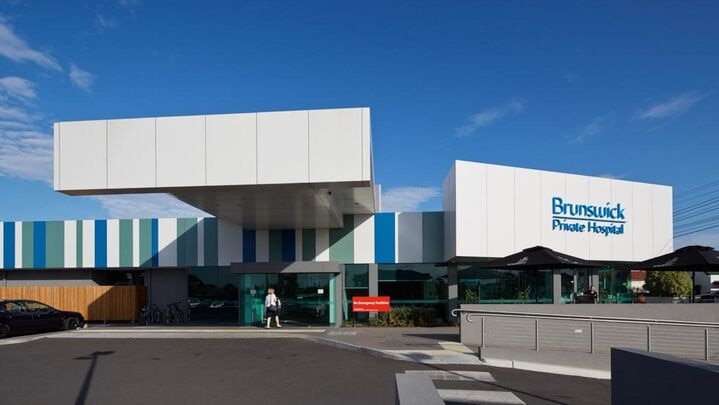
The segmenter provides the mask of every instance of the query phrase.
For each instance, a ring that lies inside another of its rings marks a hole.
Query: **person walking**
[[[272,317],[274,317],[277,328],[281,328],[279,317],[278,313],[281,306],[281,303],[279,299],[275,294],[274,288],[268,288],[265,300],[265,314],[267,321],[265,328],[269,330],[270,326]]]

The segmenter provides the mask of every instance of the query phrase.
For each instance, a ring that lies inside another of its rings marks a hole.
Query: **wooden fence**
[[[60,310],[79,312],[89,321],[128,321],[137,319],[141,306],[145,304],[147,299],[146,287],[142,286],[18,286],[16,287],[0,287],[0,299],[25,299],[39,301]]]

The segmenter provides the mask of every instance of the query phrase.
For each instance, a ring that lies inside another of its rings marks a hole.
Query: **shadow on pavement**
[[[459,333],[445,334],[411,334],[407,333],[402,335],[404,336],[411,337],[415,337],[434,340],[443,341],[460,342],[460,337]]]
[[[75,360],[91,360],[91,364],[87,372],[82,386],[77,398],[75,402],[76,405],[84,405],[87,397],[94,372],[99,356],[103,356],[110,355],[116,352],[113,351],[94,351],[90,356],[76,357]]]

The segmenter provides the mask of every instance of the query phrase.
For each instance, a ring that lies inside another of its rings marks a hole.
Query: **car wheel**
[[[8,325],[3,325],[0,325],[0,338],[4,338],[9,334],[10,328]]]
[[[79,324],[79,322],[77,318],[72,317],[65,319],[64,326],[64,330],[73,330],[77,328]]]

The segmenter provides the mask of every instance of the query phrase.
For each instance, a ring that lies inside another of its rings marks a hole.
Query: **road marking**
[[[226,328],[198,329],[176,328],[155,328],[151,327],[117,328],[112,327],[106,328],[99,327],[86,329],[73,332],[78,334],[93,333],[180,333],[204,333],[208,334],[219,333],[230,333],[245,334],[249,333],[256,334],[271,334],[276,333],[280,334],[295,333],[307,334],[308,333],[323,333],[327,331],[323,329],[312,329],[308,330],[302,329],[290,329],[284,328],[264,330],[266,329],[240,329]]]
[[[512,392],[500,391],[474,390],[463,390],[439,389],[438,392],[440,396],[445,402],[449,402],[473,404],[500,404],[523,405],[526,404],[514,394]]]
[[[410,374],[420,374],[429,376],[432,380],[451,381],[473,381],[492,382],[496,382],[493,376],[488,372],[467,371],[455,370],[443,371],[445,370],[406,370],[405,373]]]

